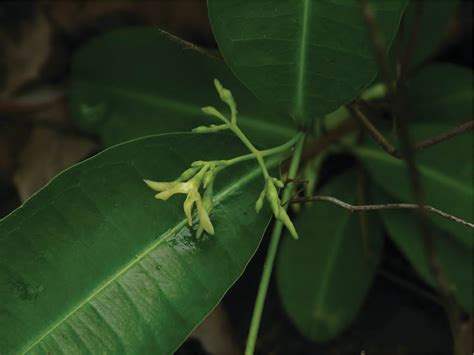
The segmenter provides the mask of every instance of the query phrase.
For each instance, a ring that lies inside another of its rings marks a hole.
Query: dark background
[[[100,143],[94,138],[77,131],[71,121],[67,105],[67,86],[73,55],[80,46],[99,34],[124,26],[157,26],[204,47],[216,48],[208,20],[205,1],[171,1],[35,1],[0,1],[0,218],[6,215],[60,171],[100,149]],[[382,266],[361,313],[349,330],[329,344],[319,345],[306,341],[291,324],[283,312],[274,283],[271,284],[256,350],[261,354],[359,354],[363,351],[368,354],[451,354],[452,342],[448,324],[434,292],[419,279],[403,257],[387,239]],[[266,249],[267,237],[246,272],[224,299],[225,318],[230,326],[226,330],[234,340],[237,348],[242,347],[245,342]],[[458,14],[432,60],[454,63],[472,68],[472,1],[462,1]],[[336,157],[326,161],[324,171],[329,176],[350,166],[353,162],[347,157]],[[201,340],[191,339],[182,346],[177,354],[206,354]],[[209,336],[221,337],[221,332]]]

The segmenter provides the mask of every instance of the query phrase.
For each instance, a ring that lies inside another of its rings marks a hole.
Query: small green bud
[[[223,115],[215,108],[211,106],[209,106],[201,108],[202,112],[208,115],[216,117],[220,119],[225,122],[228,122],[228,119]]]
[[[222,101],[228,105],[231,111],[232,123],[236,123],[237,113],[237,106],[232,94],[231,91],[223,87],[219,80],[215,79],[214,80],[214,84],[219,95]]]
[[[260,213],[259,212],[263,206],[265,195],[266,192],[264,188],[260,194],[258,199],[257,200],[255,206],[256,213]]]
[[[196,201],[196,205],[198,212],[198,216],[200,223],[200,224],[207,233],[211,235],[214,235],[214,228],[210,220],[209,215],[205,209],[200,199]]]
[[[279,216],[276,218],[282,223],[283,223],[293,237],[295,239],[299,239],[299,237],[293,223],[292,222],[284,208],[280,206]]]
[[[196,167],[190,167],[181,174],[176,180],[177,182],[186,181],[193,177],[199,169]]]
[[[192,212],[194,204],[199,200],[200,200],[200,196],[199,192],[196,191],[198,190],[193,190],[188,193],[188,194],[183,206],[184,211],[187,218],[188,224],[190,226],[192,226]]]
[[[213,204],[212,199],[213,201],[213,185],[211,182],[206,190],[205,190],[202,201],[203,201],[203,206],[206,211],[206,212],[210,213],[212,210]]]
[[[193,167],[201,168],[207,164],[209,163],[206,161],[198,160],[200,161],[196,161],[191,164],[192,168]]]
[[[214,171],[212,170],[210,170],[206,172],[203,179],[203,187],[206,188],[213,182],[214,178]],[[211,188],[212,190],[212,187]]]
[[[284,187],[284,183],[280,180],[276,178],[272,178],[272,179],[274,183],[278,188],[282,188]]]
[[[267,179],[266,186],[266,195],[273,212],[276,218],[278,218],[279,211],[280,205],[280,200],[276,188],[271,179]]]

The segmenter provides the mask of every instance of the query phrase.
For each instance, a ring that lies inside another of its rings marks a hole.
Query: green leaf
[[[473,154],[472,150],[473,142],[472,134],[465,133],[449,140],[426,149],[417,153],[416,159],[427,204],[470,222],[474,221],[473,204],[474,193],[472,184],[473,178]],[[405,162],[389,155],[378,147],[361,147],[354,150],[364,162],[375,182],[402,202],[414,202],[411,184]],[[472,248],[474,244],[474,235],[472,229],[439,216],[430,214],[434,223],[455,236],[464,244]],[[429,137],[446,129],[446,125],[441,126],[434,123],[430,124],[413,124],[411,127],[418,137]]]
[[[21,353],[56,354],[100,353],[121,354],[171,354],[197,325],[212,309],[242,272],[258,246],[270,217],[270,212],[267,208],[257,215],[254,211],[255,201],[264,183],[258,165],[252,161],[223,171],[216,178],[214,208],[211,216],[215,229],[215,237],[204,236],[197,241],[193,229],[187,226],[182,207],[184,196],[174,196],[167,201],[157,201],[142,179],[173,180],[195,160],[228,158],[245,152],[245,148],[235,138],[225,135],[171,134],[144,138],[113,147],[66,171],[9,216],[0,221],[0,348],[3,354]]]
[[[435,121],[454,126],[468,121],[472,119],[473,115],[472,103],[474,98],[473,81],[473,70],[446,63],[436,63],[423,68],[410,83],[408,94],[410,109],[412,112],[412,121],[427,122],[431,122]]]
[[[448,29],[448,26],[459,6],[459,0],[436,0],[422,1],[422,7],[420,20],[417,24],[417,5],[421,2],[418,0],[411,0],[404,14],[401,27],[394,42],[395,44],[391,49],[391,57],[395,58],[397,54],[396,52],[400,51],[401,55],[398,59],[399,62],[407,52],[414,28],[417,31],[414,45],[412,51],[410,62],[410,67],[415,67],[419,65],[434,53]]]
[[[207,57],[162,36],[158,30],[149,29],[126,29],[108,33],[93,40],[78,52],[74,61],[70,91],[72,111],[79,126],[100,136],[106,145],[111,145],[135,138],[153,134],[183,131],[187,132],[198,126],[216,123],[214,119],[210,118],[202,113],[200,108],[207,105],[219,106],[220,101],[213,85],[213,79],[217,78],[234,93],[239,112],[239,125],[249,136],[252,140],[264,146],[280,144],[293,136],[295,131],[288,118],[261,104],[234,76],[223,61]],[[229,108],[220,106],[225,113]]]
[[[301,238],[296,241],[289,238],[283,238],[277,263],[277,280],[282,303],[289,316],[302,334],[315,341],[322,342],[331,340],[347,328],[358,313],[373,279],[380,256],[382,241],[382,234],[375,214],[366,214],[368,233],[363,233],[360,225],[362,214],[352,214],[348,211],[332,204],[321,202],[316,202],[306,207],[301,214],[297,216],[295,225]],[[354,203],[354,179],[351,174],[333,181],[322,190],[321,194],[334,196],[350,203]]]
[[[473,249],[465,248],[461,243],[447,235],[447,233],[437,228],[431,228],[431,234],[434,239],[436,248],[436,252],[445,275],[449,281],[453,291],[458,300],[466,310],[470,313],[474,312],[472,295],[473,293],[473,274],[472,270],[473,256]],[[435,286],[435,284],[432,274],[429,268],[420,234],[419,226],[416,217],[412,211],[406,211],[395,210],[391,211],[380,211],[382,218],[391,238],[407,258],[423,279]]]
[[[304,0],[300,1],[266,1],[208,0],[208,6],[212,27],[220,49],[230,67],[257,97],[268,103],[278,105],[289,113],[300,123],[311,120],[318,116],[330,113],[360,94],[376,76],[377,68],[372,53],[372,49],[361,13],[359,2],[355,0],[339,1]],[[388,46],[395,34],[407,1],[403,0],[373,1],[371,3]]]

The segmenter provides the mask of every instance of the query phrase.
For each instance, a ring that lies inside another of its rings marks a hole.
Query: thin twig
[[[347,105],[348,109],[351,113],[367,130],[372,137],[386,152],[395,157],[400,158],[396,148],[388,141],[385,137],[370,121],[359,109],[356,105]]]
[[[291,204],[296,203],[302,203],[320,201],[330,202],[352,212],[367,211],[371,211],[393,209],[423,209],[465,226],[472,228],[474,228],[474,224],[433,207],[429,205],[419,206],[421,205],[410,203],[399,203],[381,204],[359,205],[353,205],[345,202],[334,197],[322,195],[318,195],[314,196],[293,198],[290,202]]]
[[[222,61],[223,57],[218,53],[212,53],[212,52],[183,39],[173,34],[168,32],[161,29],[158,29],[161,34],[170,40],[179,44],[185,48],[188,49],[192,50],[202,55],[209,57],[209,58]]]
[[[421,150],[441,142],[445,141],[462,133],[467,132],[474,128],[474,120],[471,120],[457,127],[451,129],[447,131],[425,140],[415,145],[414,148],[417,151]]]
[[[394,157],[399,159],[403,159],[402,155],[385,137],[371,122],[365,114],[355,105],[351,104],[346,106],[351,113],[366,129],[374,140],[388,153]],[[452,128],[447,131],[434,136],[427,139],[414,145],[413,150],[417,152],[450,139],[456,136],[474,129],[474,120],[470,120],[462,125]]]
[[[403,81],[396,86],[397,92],[392,84],[392,72],[386,54],[383,38],[368,0],[360,0],[362,13],[367,26],[377,62],[381,73],[386,85],[388,99],[392,108],[393,118],[398,124],[400,142],[402,154],[406,163],[416,204],[418,206],[425,206],[425,198],[418,169],[415,160],[415,151],[411,142],[406,121],[406,117],[404,97],[405,87]],[[452,333],[457,334],[460,322],[462,311],[451,289],[440,262],[433,237],[430,230],[430,223],[426,208],[417,208],[416,210],[418,215],[422,240],[424,247],[424,251],[427,258],[430,270],[438,284],[438,288],[450,322]]]

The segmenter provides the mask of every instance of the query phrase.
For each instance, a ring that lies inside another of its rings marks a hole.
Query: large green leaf
[[[473,70],[446,63],[436,63],[423,68],[410,83],[409,87],[408,96],[413,121],[426,122],[436,121],[448,125],[454,126],[468,121],[473,118],[473,110],[472,103],[474,98],[473,79]]]
[[[435,241],[436,252],[444,273],[447,278],[454,293],[459,301],[468,312],[473,312],[473,273],[472,269],[473,257],[473,250],[465,247],[458,241],[450,237],[443,230],[436,228],[432,228],[432,235]],[[429,269],[420,233],[418,222],[415,215],[409,211],[392,210],[394,211],[381,211],[382,218],[391,238],[408,259],[419,274],[427,281],[433,285],[435,284],[431,271]]]
[[[473,203],[474,193],[472,184],[473,178],[473,138],[471,133],[465,133],[440,144],[433,146],[417,153],[416,159],[421,178],[422,185],[426,196],[426,203],[451,214],[471,222],[474,220]],[[364,162],[374,180],[387,191],[401,201],[406,202],[413,202],[414,200],[408,173],[405,162],[389,155],[378,147],[365,147],[354,150]],[[437,215],[431,215],[435,224],[454,235],[467,246],[474,247],[474,234],[472,229]],[[433,124],[412,124],[412,130],[417,137],[428,137],[446,129],[446,125],[441,125]]]
[[[392,46],[391,51],[391,56],[395,57],[400,50],[400,55],[399,62],[406,55],[407,51],[411,51],[410,66],[416,66],[420,64],[434,53],[448,29],[448,25],[459,5],[459,0],[430,0],[426,1],[418,0],[411,0],[407,8],[403,17],[401,29],[398,33],[395,41],[396,45]],[[410,43],[412,39],[412,35],[414,28],[417,31],[413,47],[409,49]],[[421,16],[418,23],[417,8],[420,2],[422,7]]]
[[[371,46],[361,14],[359,2],[355,0],[339,1],[308,0],[292,1],[265,0],[253,1],[223,0],[208,0],[208,7],[213,30],[219,46],[229,66],[257,97],[268,103],[277,104],[288,112],[300,123],[331,112],[360,94],[376,75],[377,67],[373,58]],[[395,34],[407,1],[403,0],[378,0],[371,3],[388,46]]]
[[[280,250],[277,266],[277,276],[278,286],[284,308],[301,333],[315,341],[327,341],[332,339],[348,327],[358,312],[373,278],[379,258],[383,239],[378,220],[374,219],[375,214],[367,214],[367,235],[362,232],[360,221],[361,215],[353,214],[335,205],[317,202],[306,207],[296,219],[296,226],[301,239],[297,241],[284,237]],[[334,196],[353,204],[355,199],[354,193],[355,189],[353,175],[347,175],[332,182],[320,193]]]
[[[239,126],[255,141],[265,146],[281,143],[295,134],[290,119],[262,105],[235,77],[223,62],[200,54],[162,36],[158,30],[148,28],[119,30],[96,38],[79,51],[74,61],[70,91],[70,97],[73,114],[78,124],[83,128],[100,135],[106,145],[111,145],[131,139],[153,134],[188,131],[198,126],[216,122],[201,112],[200,107],[211,105],[218,105],[219,101],[212,79],[217,78],[233,92],[239,108]]]
[[[269,210],[254,213],[255,200],[263,185],[258,166],[250,162],[222,171],[216,181],[215,209],[211,216],[215,229],[215,236],[196,239],[192,228],[187,227],[182,209],[183,197],[175,196],[166,202],[154,200],[153,193],[141,179],[172,180],[194,160],[227,158],[246,151],[234,137],[222,135],[170,134],[140,139],[111,148],[64,172],[12,214],[0,221],[0,347],[2,354],[30,352],[39,354],[120,353],[171,354],[198,323],[207,315],[242,272],[258,246],[270,217]]]

